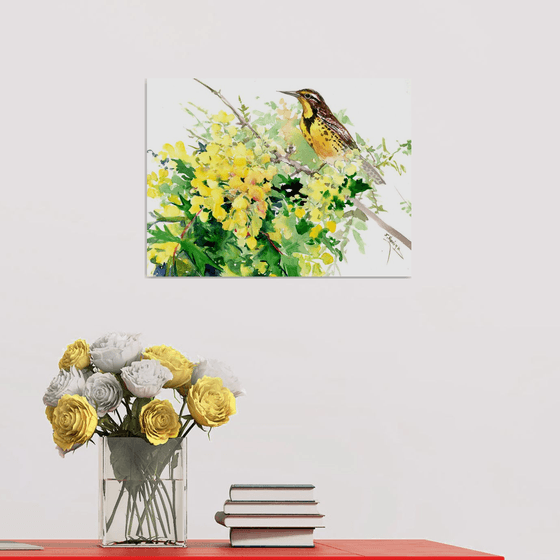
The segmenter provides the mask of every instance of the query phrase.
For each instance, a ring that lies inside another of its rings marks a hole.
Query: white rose
[[[56,407],[60,398],[65,394],[82,396],[85,387],[86,381],[90,373],[84,370],[78,370],[75,366],[71,366],[69,370],[61,370],[57,376],[53,378],[44,395],[43,401],[46,406],[51,406]]]
[[[140,360],[141,356],[142,346],[139,334],[112,333],[108,333],[95,341],[90,347],[91,362],[103,372],[119,373],[123,367],[131,364],[132,362]]]
[[[173,378],[172,372],[166,367],[161,365],[159,360],[148,359],[134,362],[129,366],[123,368],[121,376],[127,388],[134,396],[144,398],[149,398],[153,397],[159,393],[165,383]]]
[[[95,373],[87,380],[83,394],[90,404],[96,408],[99,418],[114,410],[118,407],[123,397],[123,390],[118,380],[110,373]]]
[[[229,389],[235,397],[243,396],[247,393],[242,387],[240,381],[233,373],[229,366],[217,360],[212,359],[208,360],[203,360],[195,366],[191,379],[192,386],[200,379],[205,376],[210,377],[216,377],[221,379],[223,386]]]

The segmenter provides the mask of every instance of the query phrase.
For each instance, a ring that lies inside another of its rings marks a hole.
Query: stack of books
[[[225,501],[223,510],[216,513],[215,518],[217,522],[230,529],[230,544],[234,547],[314,547],[313,535],[314,529],[323,527],[323,516],[318,511],[318,504],[314,499],[314,485],[245,485],[235,484],[230,487],[230,499]]]

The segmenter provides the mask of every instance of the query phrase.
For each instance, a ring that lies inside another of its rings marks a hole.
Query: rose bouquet
[[[104,499],[112,483],[117,488],[111,508],[103,507],[100,526],[103,544],[171,544],[184,543],[185,539],[176,520],[178,505],[177,486],[172,474],[177,468],[180,453],[186,453],[185,438],[194,426],[213,428],[225,424],[236,411],[236,397],[244,394],[239,381],[227,366],[215,360],[204,360],[194,363],[172,347],[164,345],[143,348],[139,335],[109,333],[89,345],[85,340],[78,340],[68,346],[59,363],[59,373],[50,383],[43,398],[47,417],[52,426],[53,438],[61,456],[91,441],[95,433],[103,438],[102,466],[111,470],[110,482],[104,479],[101,486],[102,506],[106,505]],[[178,413],[170,400],[156,398],[163,389],[170,389],[179,408]],[[116,522],[122,509],[124,524]],[[110,534],[113,526],[120,529]]]

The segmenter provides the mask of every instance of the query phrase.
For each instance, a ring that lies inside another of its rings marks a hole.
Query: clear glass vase
[[[155,446],[138,437],[102,437],[99,454],[99,534],[102,546],[140,546],[157,547],[164,546],[185,547],[187,522],[186,438],[170,439],[167,443]]]

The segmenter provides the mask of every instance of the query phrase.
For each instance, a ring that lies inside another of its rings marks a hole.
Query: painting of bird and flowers
[[[412,159],[410,81],[397,79],[191,79],[151,79],[147,81],[147,275],[157,277],[266,277],[406,277],[411,275],[412,222],[411,179]]]

